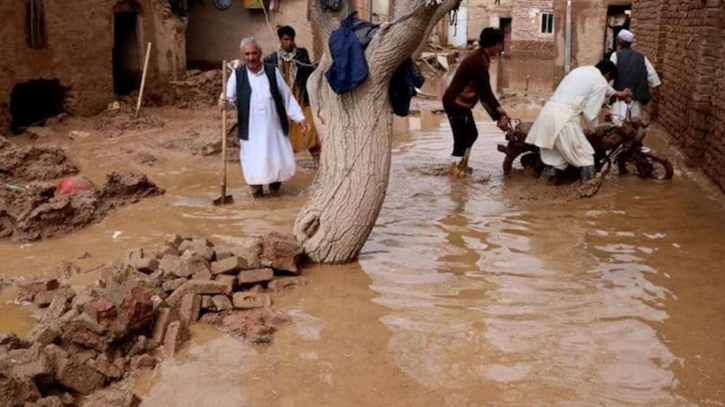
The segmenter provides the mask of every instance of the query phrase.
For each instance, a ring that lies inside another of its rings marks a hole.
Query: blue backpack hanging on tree
[[[352,13],[342,21],[340,27],[331,33],[329,40],[329,46],[331,55],[333,62],[329,69],[325,72],[325,76],[334,92],[340,94],[350,91],[356,88],[366,80],[368,75],[369,71],[363,48],[355,34],[354,29],[354,19],[355,13]]]

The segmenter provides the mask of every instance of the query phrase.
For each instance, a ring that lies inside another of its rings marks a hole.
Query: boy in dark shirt
[[[509,125],[509,118],[494,95],[490,83],[489,67],[491,58],[500,54],[504,38],[502,32],[498,29],[490,27],[482,30],[479,40],[479,48],[464,59],[457,70],[443,97],[443,104],[451,126],[454,140],[453,157],[463,157],[457,168],[466,171],[471,148],[478,137],[478,133],[472,113],[475,104],[479,101],[493,120],[497,121],[497,125],[502,131],[506,131]]]

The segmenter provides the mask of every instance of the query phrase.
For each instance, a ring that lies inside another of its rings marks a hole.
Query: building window
[[[546,34],[551,34],[553,33],[553,29],[554,17],[553,13],[542,13],[541,16],[541,23],[540,27],[541,29],[541,33]]]
[[[45,0],[27,0],[25,11],[25,19],[26,45],[32,49],[41,49],[46,47],[45,7]]]

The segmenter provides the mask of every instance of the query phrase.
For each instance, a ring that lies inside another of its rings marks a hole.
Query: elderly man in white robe
[[[612,53],[610,60],[618,67],[618,76],[613,86],[616,89],[630,88],[633,93],[633,99],[630,103],[618,98],[612,105],[612,120],[615,125],[622,125],[628,114],[631,119],[640,118],[642,114],[642,108],[648,104],[652,98],[651,90],[661,85],[660,79],[654,67],[645,55],[630,48],[634,39],[634,35],[631,31],[624,29],[619,32],[617,37],[618,51]]]
[[[240,158],[245,180],[252,189],[253,198],[264,196],[263,185],[269,185],[270,192],[276,192],[280,190],[282,182],[286,181],[294,175],[296,167],[295,157],[290,141],[287,136],[289,132],[289,119],[301,127],[306,132],[310,130],[301,108],[277,68],[262,63],[262,50],[257,40],[248,36],[241,41],[240,47],[244,64],[238,67],[228,80],[224,94],[220,97],[219,106],[224,109],[236,106],[238,115],[238,135],[240,139]]]
[[[539,147],[542,161],[546,166],[542,172],[543,177],[551,180],[570,165],[580,168],[580,178],[584,183],[595,176],[594,157],[594,150],[584,134],[581,123],[581,115],[592,130],[597,125],[599,113],[607,97],[615,96],[626,98],[631,96],[631,92],[628,88],[621,92],[615,91],[608,83],[617,78],[617,67],[610,61],[601,61],[595,66],[585,66],[574,69],[564,78],[535,121],[525,141]]]

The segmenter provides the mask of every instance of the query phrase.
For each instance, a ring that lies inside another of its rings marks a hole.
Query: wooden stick
[[[142,101],[144,88],[147,75],[147,71],[148,67],[151,48],[151,42],[149,42],[147,46],[143,72],[142,77],[142,81],[140,87],[139,95],[136,110],[135,117],[138,117]]]
[[[224,205],[226,198],[227,167],[227,162],[226,158],[227,152],[227,110],[225,107],[222,111],[222,133],[221,131],[222,139],[222,162],[223,170],[221,190],[221,201]],[[226,60],[224,60],[222,65],[222,93],[226,99],[227,69]]]

